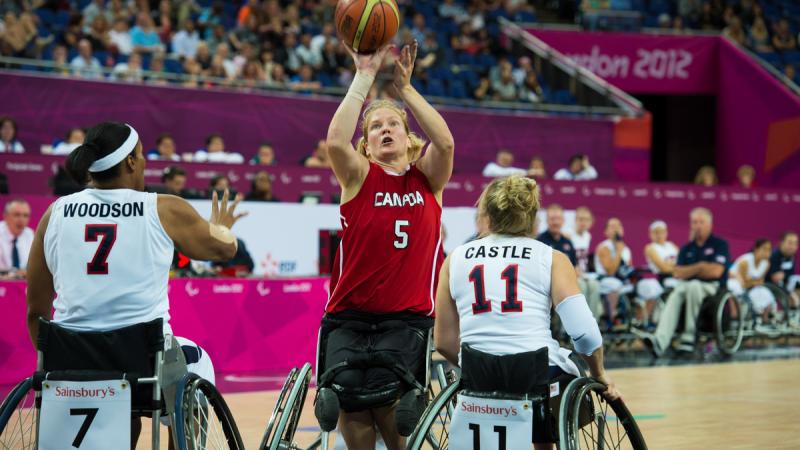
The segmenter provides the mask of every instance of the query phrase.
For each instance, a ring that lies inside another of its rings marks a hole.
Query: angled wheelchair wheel
[[[223,398],[212,383],[192,373],[187,373],[179,383],[176,399],[174,433],[180,450],[243,450],[244,446],[240,434],[229,409]]]
[[[619,449],[647,450],[646,443],[632,415],[621,400],[608,402],[601,396],[607,387],[591,378],[584,377],[573,380],[564,391],[559,416],[559,450]]]
[[[36,393],[32,388],[32,378],[27,378],[15,386],[0,407],[0,449],[33,450],[37,448],[37,428],[39,409],[36,405]]]
[[[429,403],[412,435],[409,437],[407,447],[410,450],[426,449],[427,450],[445,450],[449,448],[449,428],[452,417],[456,395],[460,387],[458,380],[450,383]]]
[[[285,382],[269,420],[259,448],[261,450],[273,450],[293,448],[293,439],[298,425],[310,382],[311,378],[311,364],[305,363],[301,369],[293,368]]]
[[[719,351],[726,355],[732,355],[738,350],[742,343],[744,332],[744,326],[747,319],[747,313],[738,299],[729,292],[725,292],[718,301],[715,311],[714,329],[716,345]]]

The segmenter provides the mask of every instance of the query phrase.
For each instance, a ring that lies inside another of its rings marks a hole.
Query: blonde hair
[[[715,168],[712,166],[707,165],[701,167],[698,171],[695,177],[694,184],[703,184],[703,179],[704,175],[708,174],[712,177],[714,186],[718,184],[718,180]]]
[[[489,228],[492,233],[519,236],[525,236],[533,234],[536,216],[540,206],[539,189],[535,180],[518,175],[514,175],[509,177],[497,179],[490,183],[482,194],[479,203],[479,210],[489,216]]]
[[[370,103],[368,107],[364,110],[362,117],[362,136],[357,143],[356,150],[365,157],[370,158],[370,156],[367,152],[367,141],[369,122],[372,114],[379,109],[387,108],[393,111],[401,117],[405,130],[408,135],[411,144],[407,151],[408,162],[416,161],[421,155],[425,141],[416,134],[410,130],[406,111],[396,103],[388,100],[375,100]]]

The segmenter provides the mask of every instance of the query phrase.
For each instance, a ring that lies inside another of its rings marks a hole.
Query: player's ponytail
[[[88,131],[84,143],[72,151],[67,158],[65,166],[67,171],[74,180],[82,185],[88,183],[90,179],[101,181],[112,179],[118,175],[120,164],[122,160],[103,170],[92,170],[90,176],[90,170],[96,162],[110,155],[124,146],[126,151],[130,145],[125,146],[129,140],[138,139],[133,129],[126,124],[114,122],[104,122],[91,127]],[[133,149],[125,154],[135,154],[136,143],[134,143]]]
[[[532,234],[536,215],[539,209],[539,190],[536,182],[532,179],[517,175],[494,180],[486,189],[481,197],[479,207],[489,218],[491,232],[498,234],[525,236]]]

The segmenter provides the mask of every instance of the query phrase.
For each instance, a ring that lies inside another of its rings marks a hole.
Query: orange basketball
[[[372,53],[393,39],[400,26],[400,13],[395,0],[339,0],[335,13],[335,22],[338,36],[348,47],[359,53]]]

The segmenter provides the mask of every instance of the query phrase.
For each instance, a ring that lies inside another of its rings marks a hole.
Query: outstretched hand
[[[357,71],[371,75],[375,77],[380,70],[386,55],[394,46],[390,44],[382,47],[375,52],[370,54],[361,54],[356,52],[351,48],[343,43],[343,46],[353,59]]]
[[[230,228],[241,218],[247,215],[247,212],[236,214],[235,209],[243,198],[242,194],[237,194],[232,204],[228,207],[229,192],[226,188],[221,200],[221,205],[218,201],[217,193],[215,190],[212,195],[212,210],[209,222],[216,225],[221,225]]]
[[[415,60],[416,60],[418,45],[418,43],[415,39],[411,45],[405,45],[402,49],[399,56],[395,62],[394,73],[394,79],[393,83],[396,89],[399,91],[410,84],[411,77],[413,73]]]

